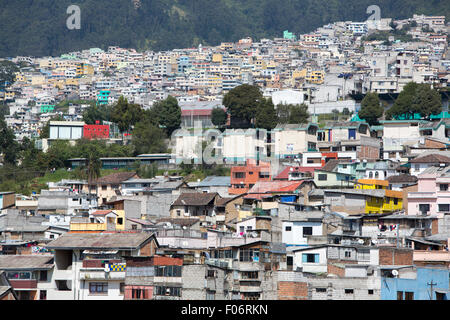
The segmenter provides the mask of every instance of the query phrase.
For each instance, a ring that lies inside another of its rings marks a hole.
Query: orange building
[[[237,195],[245,193],[249,191],[257,181],[271,181],[270,167],[270,163],[248,159],[245,166],[236,166],[231,168],[231,178],[230,180],[231,186],[229,189],[229,194]]]

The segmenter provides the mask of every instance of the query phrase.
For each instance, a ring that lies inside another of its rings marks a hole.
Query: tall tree
[[[412,101],[412,109],[417,113],[419,113],[422,118],[429,119],[431,115],[436,115],[442,112],[442,101],[439,92],[431,88],[431,86],[427,84],[419,84],[416,90],[416,93]]]
[[[410,82],[404,86],[402,90],[399,94],[391,108],[386,111],[386,118],[388,119],[397,118],[403,115],[407,119],[413,119],[414,115],[414,111],[412,108],[413,100],[416,94],[416,89],[417,91],[418,84],[414,82]]]
[[[276,127],[277,123],[277,116],[275,108],[271,98],[267,99],[263,98],[260,103],[257,109],[255,119],[255,123],[257,128],[261,128],[263,129],[270,130]]]
[[[257,109],[263,98],[263,96],[258,86],[243,84],[232,89],[223,97],[223,104],[226,108],[230,116],[231,128],[247,128],[251,127],[256,115]]]
[[[20,146],[15,139],[15,135],[12,129],[8,127],[6,121],[2,118],[0,118],[0,151],[3,156],[3,162],[7,164],[15,165],[20,151]]]
[[[100,176],[102,164],[99,156],[95,152],[91,152],[86,158],[83,170],[84,170],[88,181],[88,184],[89,194],[91,194],[91,187],[94,183],[94,181],[98,179]],[[96,189],[96,195],[97,193],[97,187]]]
[[[164,128],[169,137],[176,129],[180,128],[181,122],[181,108],[179,107],[177,99],[174,97],[169,95],[166,99],[156,102],[151,109],[152,114],[156,118],[159,125]]]
[[[382,107],[377,93],[368,92],[364,98],[361,103],[361,108],[358,114],[360,118],[365,120],[369,125],[373,125],[378,124],[378,120],[383,114],[383,107]]]
[[[134,151],[135,155],[149,153],[162,153],[167,152],[167,147],[165,143],[165,132],[160,128],[147,120],[145,120],[137,123],[133,131],[131,143],[134,147]]]
[[[136,124],[142,118],[144,111],[140,105],[136,104],[130,104],[127,99],[121,96],[118,101],[113,107],[111,117],[113,122],[117,124],[121,132],[129,132],[132,126]]]
[[[279,103],[276,108],[277,109],[278,123],[283,124],[299,124],[307,122],[310,115],[308,111],[308,107],[305,103],[299,104],[287,104]]]
[[[216,107],[212,109],[211,120],[214,125],[220,128],[226,125],[227,119],[227,115],[226,111],[221,108],[217,107]]]

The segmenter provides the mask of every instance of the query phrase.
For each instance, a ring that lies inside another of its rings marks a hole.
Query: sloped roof
[[[261,199],[265,195],[273,193],[281,193],[285,192],[288,193],[292,193],[296,190],[302,185],[305,180],[298,181],[259,181],[249,190],[247,194],[244,198],[251,199]]]
[[[396,175],[388,177],[387,180],[388,180],[390,184],[395,183],[413,183],[417,182],[418,178],[409,174],[399,174],[401,175]]]
[[[211,193],[199,193],[201,192],[194,193],[190,193],[186,192],[181,194],[180,195],[175,201],[172,205],[175,206],[183,206],[187,205],[196,206],[204,206],[210,204],[213,200],[214,202],[215,197],[219,194],[215,192]]]
[[[297,172],[308,173],[306,172],[313,173],[316,169],[320,169],[322,168],[321,166],[313,167],[292,166],[289,166],[284,169],[275,177],[274,176],[274,180],[287,180],[289,177],[289,172]]]
[[[49,262],[53,259],[53,255],[47,254],[40,254],[38,255],[0,255],[0,270],[12,270],[41,269],[45,270],[46,269],[51,269],[54,264]]]
[[[198,182],[198,187],[217,186],[230,186],[231,184],[231,177],[229,176],[209,176],[207,177],[199,183]]]
[[[136,172],[117,172],[119,173],[114,173],[100,178],[92,182],[92,184],[119,184],[123,182],[124,181],[128,180],[136,175]]]
[[[66,233],[45,246],[49,249],[114,249],[131,250],[136,249],[143,245],[148,240],[153,237],[153,234],[145,233],[97,233],[93,234],[79,233]]]
[[[340,162],[340,160],[336,159],[331,159],[319,170],[324,171],[333,172],[334,170]]]
[[[421,156],[415,158],[411,160],[410,159],[410,163],[450,163],[450,157],[445,156],[440,154],[428,154],[430,155]]]

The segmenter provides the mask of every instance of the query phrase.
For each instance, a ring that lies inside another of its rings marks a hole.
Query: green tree
[[[232,128],[248,128],[252,126],[258,108],[263,98],[263,96],[258,86],[243,84],[232,89],[223,97],[223,105],[226,107],[227,111],[230,115],[230,124]]]
[[[413,119],[414,113],[412,106],[414,97],[415,97],[418,84],[414,82],[409,82],[404,86],[402,90],[399,94],[391,108],[386,111],[386,118],[388,119],[397,118],[403,115],[407,119]]]
[[[226,111],[219,107],[216,107],[212,109],[211,120],[214,125],[220,128],[226,125],[227,121],[227,115]]]
[[[436,115],[442,112],[442,101],[439,92],[431,88],[431,86],[427,84],[419,84],[416,90],[416,93],[412,101],[412,108],[415,112],[420,114],[422,118],[429,119],[431,115]]]
[[[85,109],[82,115],[83,117],[83,121],[87,124],[93,124],[97,123],[95,122],[99,120],[102,125],[103,121],[111,121],[111,116],[112,110],[111,106],[107,105],[98,105],[95,103],[91,103],[89,107]]]
[[[90,152],[88,156],[86,158],[85,163],[82,170],[85,172],[85,176],[87,177],[88,183],[89,195],[91,192],[91,186],[94,185],[94,181],[98,179],[100,176],[102,165],[102,163],[99,156],[94,152]],[[96,187],[96,191],[97,193],[97,189]]]
[[[141,120],[143,115],[144,111],[140,105],[136,104],[130,104],[127,99],[121,96],[118,101],[113,107],[112,111],[111,116],[112,121],[118,125],[119,129],[122,133],[130,131],[131,127]]]
[[[373,125],[378,124],[378,120],[383,114],[383,108],[380,103],[379,97],[376,93],[368,92],[364,98],[361,103],[361,108],[358,114],[360,118],[366,121],[369,125]]]
[[[298,124],[307,123],[307,121],[310,115],[308,111],[308,106],[303,103],[301,104],[292,105],[290,109],[290,113],[288,121],[288,123],[293,124]]]
[[[270,130],[276,127],[277,123],[277,116],[275,108],[271,98],[267,99],[263,98],[260,103],[257,109],[255,119],[255,123],[257,128],[261,128],[263,129]]]
[[[152,153],[162,153],[167,152],[167,147],[165,141],[166,136],[163,130],[147,120],[137,123],[133,131],[131,143],[134,148],[135,155],[141,154]]]
[[[180,128],[181,122],[181,109],[176,98],[172,96],[168,96],[167,98],[161,101],[156,102],[151,109],[151,114],[153,114],[153,117],[157,119],[159,126],[164,128],[168,137],[172,136],[171,135],[176,129]]]
[[[18,157],[18,153],[20,152],[20,147],[18,143],[15,139],[15,135],[12,129],[8,127],[6,121],[2,118],[0,118],[0,151],[3,156],[3,163],[9,164],[11,165],[15,165]]]

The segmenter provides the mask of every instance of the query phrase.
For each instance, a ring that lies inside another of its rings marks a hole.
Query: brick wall
[[[293,282],[282,281],[278,282],[278,299],[281,300],[308,300],[308,284],[305,282]]]
[[[328,263],[327,268],[327,273],[330,274],[334,274],[340,277],[344,277],[345,275],[345,267],[343,266],[335,265],[337,264]]]
[[[413,265],[413,249],[403,249],[389,247],[385,248],[379,247],[379,265]]]

